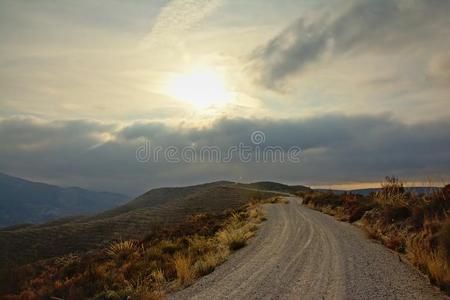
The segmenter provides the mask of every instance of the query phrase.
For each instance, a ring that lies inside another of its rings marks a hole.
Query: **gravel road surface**
[[[449,299],[429,284],[427,279],[410,265],[402,261],[399,256],[382,246],[367,239],[361,230],[349,224],[340,222],[329,216],[302,206],[299,198],[289,197],[290,204],[270,204],[266,206],[268,220],[264,222],[256,237],[250,241],[249,245],[231,256],[229,260],[219,267],[212,273],[202,278],[188,288],[173,294],[168,295],[168,299]]]

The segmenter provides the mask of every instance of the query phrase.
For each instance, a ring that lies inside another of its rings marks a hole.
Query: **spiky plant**
[[[137,246],[135,242],[130,240],[126,240],[128,241],[121,241],[111,244],[106,251],[106,254],[112,258],[113,258],[120,261],[125,260],[133,253],[137,250]]]

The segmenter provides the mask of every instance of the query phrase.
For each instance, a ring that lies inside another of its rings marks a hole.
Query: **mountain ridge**
[[[121,194],[101,191],[94,191],[75,186],[67,187],[60,187],[56,185],[33,181],[28,180],[8,175],[4,173],[0,173],[0,227],[5,227],[14,226],[26,223],[37,224],[57,219],[63,217],[67,217],[76,215],[97,213],[125,203],[130,197]]]

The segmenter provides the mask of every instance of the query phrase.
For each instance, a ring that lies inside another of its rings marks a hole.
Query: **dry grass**
[[[249,206],[247,209],[248,213],[248,217],[250,218],[249,222],[253,224],[259,224],[267,220],[265,216],[265,211],[261,203],[258,203],[250,205]]]
[[[205,255],[195,263],[193,267],[195,274],[199,276],[200,277],[208,274],[214,271],[215,267],[223,262],[226,258],[226,256],[222,253],[212,253],[210,252]]]
[[[246,219],[241,215],[234,213],[230,219],[230,221],[224,229],[220,230],[217,234],[217,238],[220,243],[225,246],[232,251],[238,250],[246,245],[248,239],[252,237],[257,229],[259,223],[263,221],[262,218],[263,214],[261,206],[254,206],[249,208],[248,213],[249,219]]]
[[[408,257],[413,264],[417,266],[424,272],[430,275],[430,279],[436,284],[445,290],[448,290],[450,283],[450,266],[448,261],[442,251],[433,249],[424,243],[423,237],[417,236],[409,241],[407,249],[407,253]]]
[[[248,231],[243,227],[240,226],[239,216],[233,215],[232,220],[228,226],[217,233],[217,238],[220,243],[226,246],[233,251],[241,248],[245,246],[247,240],[250,236]]]
[[[398,178],[394,177],[390,177],[386,177],[384,182],[381,183],[381,190],[374,195],[373,199],[378,203],[385,206],[387,205],[397,207],[403,207],[408,205],[407,197],[405,191],[404,184]]]
[[[436,228],[440,221],[439,219],[435,218],[434,219],[426,220],[424,229],[410,238],[407,243],[407,256],[414,265],[418,266],[421,270],[429,275],[432,282],[436,284],[448,292],[450,291],[450,261],[446,254],[445,244],[448,239],[450,239],[450,236],[444,236],[447,232],[446,224],[441,228],[438,234],[439,238],[437,247],[434,246],[434,240]],[[450,220],[447,220],[447,224],[449,224]]]
[[[339,220],[343,221],[348,219],[348,216],[344,208],[342,207],[338,207],[334,208],[330,206],[322,206],[324,207],[320,207],[320,211],[326,214],[333,216]]]
[[[174,263],[178,280],[179,280],[180,285],[184,286],[189,284],[193,281],[194,277],[194,274],[192,266],[192,260],[190,255],[186,254],[176,253],[174,257]]]
[[[275,196],[267,199],[261,202],[261,203],[266,204],[264,203],[277,204],[288,204],[289,202],[286,197],[279,196]]]
[[[146,300],[159,300],[163,299],[165,294],[163,290],[159,288],[152,288],[151,282],[145,278],[140,280],[134,281],[129,282],[126,288],[122,293],[127,295],[127,299]],[[107,299],[114,299],[114,297],[106,298]],[[115,299],[120,299],[120,295],[118,295],[119,297]]]
[[[157,269],[151,273],[151,277],[154,282],[159,285],[163,285],[166,281],[166,279],[163,271],[161,271],[163,270],[159,268]]]
[[[431,278],[435,281],[435,283],[445,290],[449,291],[450,283],[450,268],[449,264],[444,255],[440,252],[432,252],[426,263],[427,268]]]

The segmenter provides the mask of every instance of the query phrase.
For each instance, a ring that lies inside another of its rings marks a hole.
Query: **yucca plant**
[[[117,260],[125,260],[133,253],[137,250],[137,246],[135,242],[130,240],[126,240],[128,241],[121,241],[111,244],[106,251],[106,254],[112,258],[116,259]]]

